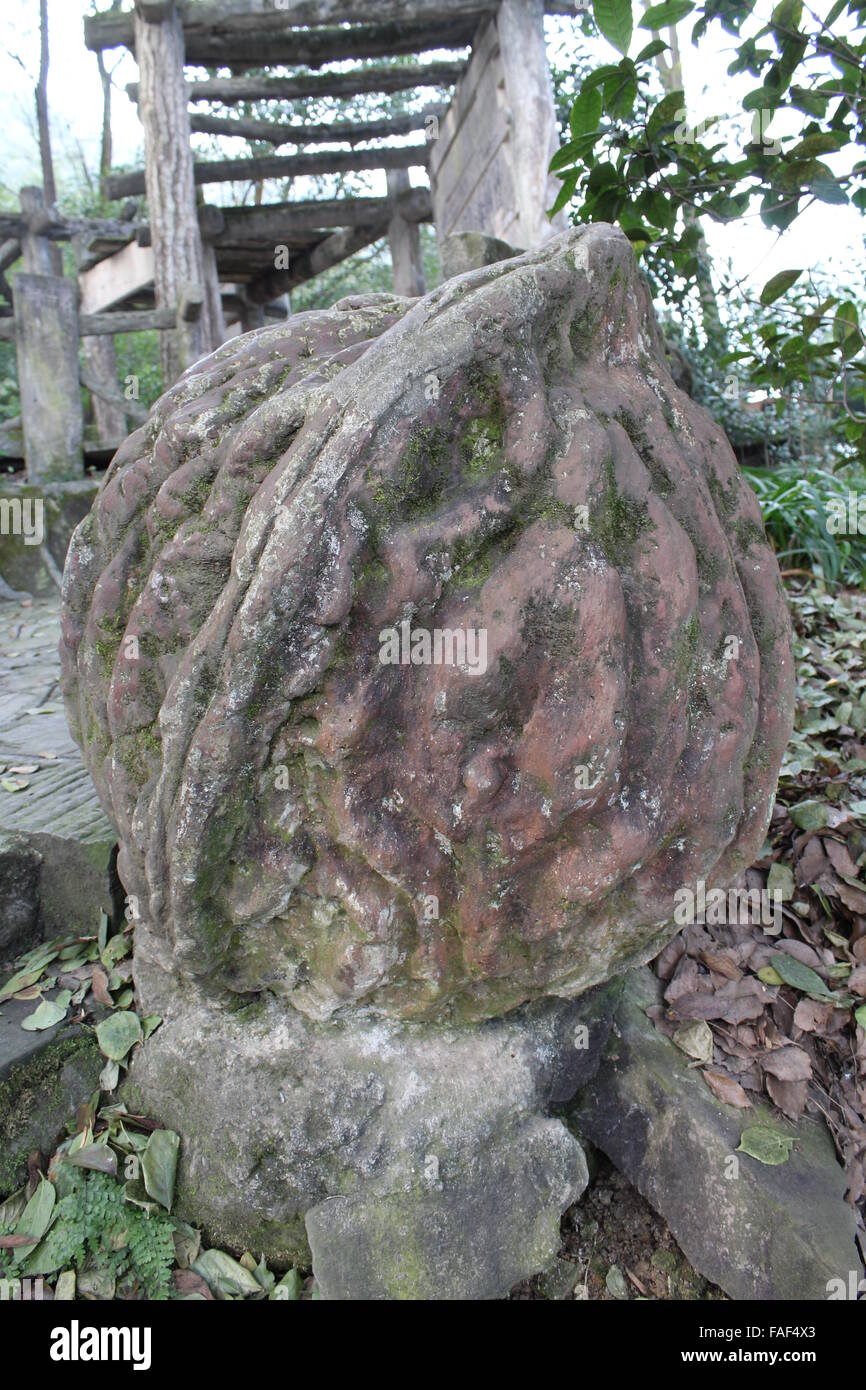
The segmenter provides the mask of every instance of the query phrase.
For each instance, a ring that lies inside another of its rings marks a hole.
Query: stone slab
[[[98,1084],[99,1073],[104,1062],[91,1031],[63,1024],[41,1032],[30,1032],[21,1028],[21,1021],[36,1007],[34,1003],[9,1000],[0,1007],[0,1197],[16,1189],[26,1177],[26,1157],[37,1148],[47,1155],[62,1136],[67,1121],[71,1119],[77,1106],[87,1099]]]
[[[30,483],[21,477],[5,479],[0,485],[0,575],[11,589],[37,596],[56,596],[57,579],[62,572],[72,532],[90,509],[100,483],[96,478],[79,479],[63,483],[49,482]],[[37,518],[32,506],[41,502],[42,544],[34,543],[38,532],[32,527]],[[29,525],[23,529],[18,519],[25,502],[30,502]]]
[[[59,600],[53,596],[26,605],[17,603],[0,604],[0,764],[12,780],[28,784],[18,791],[0,790],[0,874],[10,887],[0,903],[0,952],[21,951],[42,935],[96,927],[100,908],[117,917],[121,895],[115,872],[116,836],[99,803],[96,791],[69,733],[60,696],[59,641]],[[38,926],[33,925],[33,895],[38,888]],[[36,766],[34,773],[13,774],[11,768]]]
[[[604,1152],[665,1219],[691,1265],[736,1300],[827,1299],[830,1279],[848,1280],[849,1271],[859,1269],[853,1210],[844,1202],[845,1180],[826,1126],[806,1116],[795,1126],[757,1098],[751,1111],[738,1110],[718,1102],[683,1052],[656,1029],[644,1010],[662,998],[655,976],[646,968],[629,976],[601,1068],[570,1110],[571,1123]],[[764,1124],[796,1140],[786,1163],[770,1167],[737,1150],[744,1127]]]

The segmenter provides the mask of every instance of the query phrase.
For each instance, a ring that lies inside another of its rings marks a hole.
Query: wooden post
[[[25,273],[41,275],[55,275],[55,265],[50,241],[39,234],[39,222],[47,217],[42,189],[38,187],[29,186],[20,189],[19,200],[22,212],[27,224],[27,229],[22,239],[21,248]]]
[[[104,383],[108,391],[117,396],[117,358],[113,336],[90,336],[82,338],[82,348],[88,374],[95,382]],[[91,391],[94,418],[99,446],[115,449],[127,435],[126,413],[117,404]]]
[[[203,314],[211,325],[211,351],[226,340],[226,328],[222,305],[222,301],[215,249],[209,242],[204,241],[202,245],[204,304]]]
[[[244,296],[242,301],[241,320],[241,331],[245,333],[265,326],[265,307],[263,303],[252,303]]]
[[[32,483],[81,479],[83,472],[83,427],[79,381],[78,347],[79,339],[77,282],[69,278],[20,272],[14,279],[15,330],[27,477]]]
[[[154,258],[154,280],[157,307],[177,305],[184,285],[205,286],[206,276],[196,203],[186,86],[184,78],[184,46],[182,25],[174,0],[135,0],[135,47],[139,68],[139,112],[145,136],[145,173]],[[189,363],[220,344],[219,327],[213,321],[211,303],[205,302],[198,323],[186,323],[183,333],[161,335],[161,356],[164,387],[169,387]]]
[[[396,210],[387,228],[392,261],[394,292],[399,295],[414,297],[423,295],[426,290],[419,225],[408,221]],[[396,201],[400,195],[411,189],[408,170],[389,170],[387,174],[388,197]]]
[[[496,20],[505,78],[505,96],[511,115],[510,143],[512,148],[512,169],[519,213],[518,245],[531,248],[542,244],[567,224],[562,213],[552,223],[545,214],[559,192],[559,182],[548,174],[549,164],[559,144],[555,115],[552,84],[544,36],[545,0],[501,0]]]
[[[469,66],[430,145],[431,188],[437,234],[442,241],[458,233],[479,232],[523,249],[535,248],[566,226],[562,213],[551,222],[546,215],[560,188],[547,171],[558,142],[553,93],[544,37],[544,0],[501,0],[495,14],[482,25],[476,37]]]

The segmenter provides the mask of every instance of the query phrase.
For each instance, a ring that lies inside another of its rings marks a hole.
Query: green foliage
[[[20,414],[20,398],[17,377],[17,365],[14,344],[2,343],[0,347],[0,422],[14,418]]]
[[[134,1281],[152,1299],[166,1299],[171,1292],[171,1271],[175,1259],[174,1224],[169,1216],[156,1209],[149,1214],[127,1202],[122,1182],[106,1174],[74,1169],[65,1181],[67,1192],[59,1201],[56,1221],[50,1231],[50,1262],[55,1270],[72,1264],[80,1271],[87,1267],[116,1280]]]
[[[622,57],[597,66],[584,76],[571,111],[569,137],[550,165],[563,184],[552,211],[572,204],[575,222],[617,222],[642,257],[656,292],[673,305],[682,299],[683,284],[699,283],[707,263],[699,217],[723,223],[742,217],[756,202],[764,226],[783,232],[806,206],[816,201],[866,208],[866,160],[860,157],[866,136],[866,4],[863,0],[838,0],[824,20],[796,0],[779,0],[768,22],[751,37],[742,37],[744,23],[755,17],[756,0],[669,0],[646,11],[638,26],[656,35],[632,58],[628,56],[633,0],[593,0],[595,24]],[[761,328],[762,340],[741,349],[754,383],[798,393],[816,374],[832,386],[839,432],[848,452],[866,460],[866,339],[862,307],[849,297],[796,295],[803,271],[793,268],[774,277],[759,296],[764,307],[785,303],[788,314]],[[711,24],[718,24],[735,39],[730,75],[746,73],[755,81],[734,116],[750,134],[736,138],[719,116],[690,127],[682,90],[664,90],[655,65],[670,49],[658,33],[690,13],[693,17],[692,40],[698,45]],[[780,111],[795,119],[796,131],[786,136],[770,135],[772,120]]]
[[[677,314],[663,315],[664,338],[687,358],[692,379],[689,392],[721,422],[739,455],[751,458],[760,446],[767,464],[799,462],[802,473],[806,460],[835,468],[864,461],[864,443],[861,426],[866,414],[863,374],[857,361],[843,359],[836,321],[839,312],[866,320],[866,301],[856,303],[853,292],[837,285],[835,294],[825,275],[813,271],[777,293],[783,277],[774,277],[759,298],[736,286],[726,295],[724,307],[724,345],[702,342],[699,308],[686,301]]]
[[[816,467],[804,469],[791,463],[773,468],[747,467],[744,471],[761,504],[765,528],[774,545],[780,565],[818,570],[828,582],[859,586],[866,584],[866,534],[834,533],[831,519],[835,509],[847,513],[850,494],[866,497],[866,473],[836,472]]]

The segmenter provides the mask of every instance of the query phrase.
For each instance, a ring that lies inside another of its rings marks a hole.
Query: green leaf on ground
[[[53,1184],[42,1177],[33,1195],[16,1223],[14,1234],[33,1237],[40,1240],[47,1230],[51,1221],[54,1210],[56,1194]],[[12,1254],[12,1262],[17,1265],[31,1253],[29,1247],[21,1247]]]
[[[141,1156],[142,1176],[147,1193],[170,1212],[172,1204],[180,1139],[177,1133],[164,1129],[153,1131]]]
[[[833,996],[825,983],[815,971],[800,961],[784,952],[778,952],[773,956],[771,965],[784,983],[803,992],[825,1000],[831,1000]]]
[[[737,1151],[746,1153],[762,1163],[772,1166],[783,1164],[789,1159],[794,1142],[793,1138],[778,1132],[767,1126],[758,1125],[748,1127],[743,1131]]]
[[[202,1253],[191,1266],[192,1271],[205,1280],[216,1298],[243,1297],[261,1293],[261,1288],[255,1277],[230,1255],[217,1249],[211,1249]]]
[[[297,1269],[291,1268],[275,1286],[270,1295],[270,1301],[296,1301],[300,1299],[302,1287],[302,1281]]]
[[[789,865],[776,862],[771,865],[768,875],[767,888],[770,893],[778,892],[781,901],[789,901],[794,897],[795,889],[795,883],[793,871]]]
[[[120,1011],[110,1015],[99,1024],[96,1029],[97,1038],[100,1049],[105,1056],[114,1061],[123,1061],[133,1046],[141,1040],[141,1025],[137,1015],[130,1011]]]
[[[71,991],[65,990],[59,993],[54,1000],[43,1000],[34,1012],[21,1021],[21,1027],[28,1031],[42,1031],[55,1026],[66,1018],[68,1008],[71,997]]]

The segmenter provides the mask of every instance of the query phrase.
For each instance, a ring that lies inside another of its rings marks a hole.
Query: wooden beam
[[[51,241],[68,241],[77,236],[102,236],[126,242],[135,235],[135,223],[119,219],[97,219],[61,216],[53,210],[46,210],[47,216],[39,219],[38,234]],[[21,240],[30,229],[30,219],[22,214],[0,213],[0,238]]]
[[[235,160],[199,162],[192,167],[195,185],[271,178],[284,178],[379,169],[406,169],[410,167],[427,167],[428,149],[426,143],[368,150],[326,152],[322,154],[303,154]],[[139,170],[128,173],[109,176],[103,187],[106,198],[114,199],[145,191],[145,171]]]
[[[338,228],[387,224],[397,212],[408,224],[432,220],[432,202],[428,188],[415,187],[400,195],[399,199],[369,197],[321,199],[240,208],[224,209],[224,229],[212,239],[215,247],[259,247],[281,242],[291,233]]]
[[[339,231],[324,239],[313,248],[297,257],[287,270],[273,271],[253,281],[245,287],[245,294],[250,304],[264,304],[284,293],[288,292],[349,257],[365,247],[385,237],[387,233],[387,223],[371,226],[365,226]]]
[[[380,65],[314,75],[303,74],[292,77],[217,78],[187,83],[187,94],[190,101],[218,101],[227,105],[254,100],[281,100],[310,99],[327,96],[349,97],[362,93],[392,93],[426,86],[451,87],[467,68],[464,61],[443,61],[422,65]],[[127,84],[126,90],[132,100],[138,101],[139,83]]]
[[[154,281],[154,256],[152,250],[143,248],[135,241],[131,241],[113,255],[107,257],[88,269],[79,273],[80,305],[82,314],[103,313],[152,285]]]
[[[50,223],[50,210],[44,206],[42,188],[29,186],[20,189],[19,200],[26,229],[22,237],[22,254],[25,272],[35,275],[53,276],[62,274],[62,266],[57,263],[60,253],[44,235],[43,228]]]
[[[176,323],[176,311],[171,308],[157,308],[152,310],[114,310],[106,313],[84,314],[80,315],[80,331],[83,336],[117,335],[122,333],[157,330],[164,331],[174,330]]]
[[[316,68],[331,62],[389,57],[420,53],[433,49],[464,49],[470,46],[477,26],[477,16],[454,21],[419,24],[393,23],[312,30],[286,29],[282,32],[264,31],[241,33],[217,29],[203,30],[185,26],[186,63],[208,67],[227,67],[234,71],[284,64],[296,67]]]
[[[185,42],[193,46],[211,32],[234,36],[284,32],[294,26],[323,26],[350,23],[357,25],[394,23],[406,26],[426,24],[446,25],[462,20],[478,23],[483,16],[496,10],[496,0],[296,0],[277,9],[271,0],[195,0],[183,6]],[[85,46],[94,51],[121,46],[135,50],[133,25],[130,13],[105,12],[84,18]],[[548,14],[573,17],[583,11],[577,0],[546,0],[545,9]]]
[[[11,238],[4,241],[0,247],[0,275],[19,259],[21,255],[21,242],[16,238]]]
[[[117,413],[127,416],[138,424],[144,423],[149,417],[150,411],[138,403],[123,396],[115,385],[113,389],[104,378],[100,377],[86,369],[80,372],[80,383],[94,396],[115,409]]]
[[[443,117],[446,107],[433,105],[415,114],[364,122],[337,121],[306,125],[302,123],[287,124],[244,117],[223,117],[206,114],[192,113],[190,117],[191,130],[195,133],[234,137],[272,143],[276,148],[286,144],[305,145],[323,143],[355,143],[375,139],[401,135],[427,128],[428,121]]]

